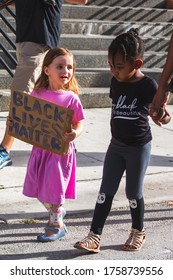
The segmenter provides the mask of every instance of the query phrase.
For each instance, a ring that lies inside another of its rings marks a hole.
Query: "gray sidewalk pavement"
[[[110,129],[109,125],[110,119],[110,108],[103,108],[99,109],[85,109],[86,118],[84,122],[84,130],[81,136],[75,142],[77,150],[77,189],[78,195],[77,200],[66,200],[66,209],[76,211],[93,209],[99,188],[102,175],[102,170],[105,153],[110,140]],[[173,199],[173,106],[169,104],[168,108],[172,116],[172,121],[167,125],[160,127],[157,126],[150,120],[153,137],[152,146],[152,155],[145,179],[144,192],[146,204],[147,203]],[[31,145],[23,142],[16,139],[11,151],[11,157],[13,161],[13,165],[0,170],[0,182],[1,204],[0,214],[15,213],[21,212],[25,213],[42,211],[43,207],[35,200],[22,196],[22,187],[25,175],[28,158],[31,150]],[[124,194],[124,182],[125,178],[123,178],[118,192],[115,198],[113,207],[126,206],[127,202]],[[4,135],[7,112],[0,112],[0,138]]]
[[[88,233],[96,198],[100,185],[102,174],[102,169],[105,153],[110,140],[110,108],[92,109],[85,109],[86,119],[84,122],[84,130],[81,136],[75,142],[77,150],[77,184],[78,196],[76,200],[67,200],[65,206],[67,213],[65,220],[69,233],[66,238],[52,243],[44,244],[35,243],[36,236],[43,228],[47,220],[47,213],[41,204],[35,199],[26,198],[22,194],[22,189],[28,158],[32,146],[16,139],[12,148],[11,155],[13,162],[12,166],[0,170],[0,218],[6,220],[8,224],[1,224],[1,246],[0,259],[123,259],[173,259],[173,207],[172,203],[173,199],[173,106],[169,104],[168,108],[172,116],[172,121],[167,125],[160,127],[157,126],[150,120],[153,137],[152,146],[152,154],[150,164],[145,177],[144,192],[146,208],[146,221],[148,240],[148,246],[144,245],[144,249],[137,253],[128,253],[121,251],[120,245],[127,238],[130,225],[130,218],[128,208],[128,202],[125,196],[124,189],[125,177],[123,177],[119,190],[114,200],[110,216],[105,227],[103,238],[102,253],[94,255],[86,254],[73,248],[73,243]],[[4,135],[7,112],[0,112],[0,138]]]

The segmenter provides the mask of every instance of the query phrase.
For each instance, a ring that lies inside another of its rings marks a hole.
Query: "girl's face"
[[[53,90],[61,89],[65,85],[70,81],[73,75],[73,57],[69,55],[61,55],[63,56],[59,56],[53,60],[51,64],[47,67],[45,65],[44,70],[45,74],[48,76],[49,82],[49,88]]]
[[[135,76],[137,70],[136,67],[136,63],[133,63],[128,61],[124,61],[124,60],[121,54],[117,53],[114,57],[114,61],[112,60],[112,56],[110,56],[108,57],[108,61],[112,75],[120,82],[126,82],[130,80],[131,78]]]

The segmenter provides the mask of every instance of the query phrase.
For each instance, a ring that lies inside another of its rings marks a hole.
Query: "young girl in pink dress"
[[[44,230],[44,233],[40,233],[37,238],[40,242],[54,241],[66,235],[67,231],[65,224],[63,222],[63,218],[65,214],[65,209],[61,206],[65,203],[65,198],[74,199],[76,198],[75,178],[76,168],[76,157],[73,142],[73,140],[81,134],[83,127],[82,121],[84,118],[84,114],[82,106],[78,96],[78,85],[74,75],[75,69],[75,59],[73,55],[69,50],[62,48],[56,48],[48,51],[43,62],[42,70],[40,78],[39,78],[31,95],[36,97],[70,109],[74,111],[72,122],[71,131],[64,134],[63,139],[69,143],[68,155],[62,156],[34,146],[31,152],[30,158],[28,163],[26,175],[24,183],[23,194],[27,196],[36,198],[45,206],[49,213],[49,220]]]

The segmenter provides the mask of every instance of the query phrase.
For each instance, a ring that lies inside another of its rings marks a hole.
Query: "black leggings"
[[[103,194],[99,194],[96,204],[92,222],[90,230],[94,233],[97,234],[101,235],[103,230],[104,225],[108,215],[111,209],[112,204],[113,196],[106,195],[102,193]],[[143,198],[142,198],[138,200],[132,199],[134,200],[129,201],[132,221],[132,228],[137,229],[140,231],[143,229],[144,211],[144,202]]]
[[[144,207],[143,192],[142,192],[144,176],[150,159],[151,146],[150,142],[142,146],[129,146],[116,140],[117,139],[112,138],[106,154],[104,163],[103,172],[103,176],[99,195],[96,203],[91,229],[95,234],[101,234],[107,217],[110,211],[112,205],[112,201],[119,187],[120,181],[125,171],[126,173],[126,187],[125,185],[126,196],[129,201],[132,220],[132,227],[141,231],[143,228],[144,211]]]
[[[151,150],[151,143],[149,142],[142,146],[129,146],[118,141],[113,138],[112,139],[107,151],[104,162],[102,183],[101,184],[100,193],[104,193],[108,195],[108,194],[114,196],[119,188],[119,185],[125,171],[125,177],[126,181],[125,186],[126,195],[129,200],[134,199],[139,199],[143,197],[142,189],[143,187],[143,182],[147,167],[149,163]]]

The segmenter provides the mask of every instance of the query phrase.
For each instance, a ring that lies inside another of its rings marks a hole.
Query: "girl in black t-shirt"
[[[142,192],[144,176],[149,163],[151,148],[151,141],[152,137],[150,129],[148,117],[149,113],[149,105],[152,101],[157,89],[157,83],[152,79],[144,75],[140,69],[143,63],[144,43],[138,34],[138,30],[134,29],[130,29],[127,33],[123,33],[113,40],[108,50],[108,60],[113,77],[112,78],[110,89],[110,98],[112,99],[111,130],[112,138],[105,157],[102,180],[100,189],[96,204],[89,235],[82,240],[74,244],[74,248],[81,249],[93,252],[100,252],[100,239],[106,219],[111,209],[113,198],[117,191],[124,172],[126,172],[125,176],[126,184],[125,190],[126,196],[129,201],[132,225],[130,234],[122,249],[130,251],[135,251],[140,250],[145,241],[144,218],[144,201]]]

